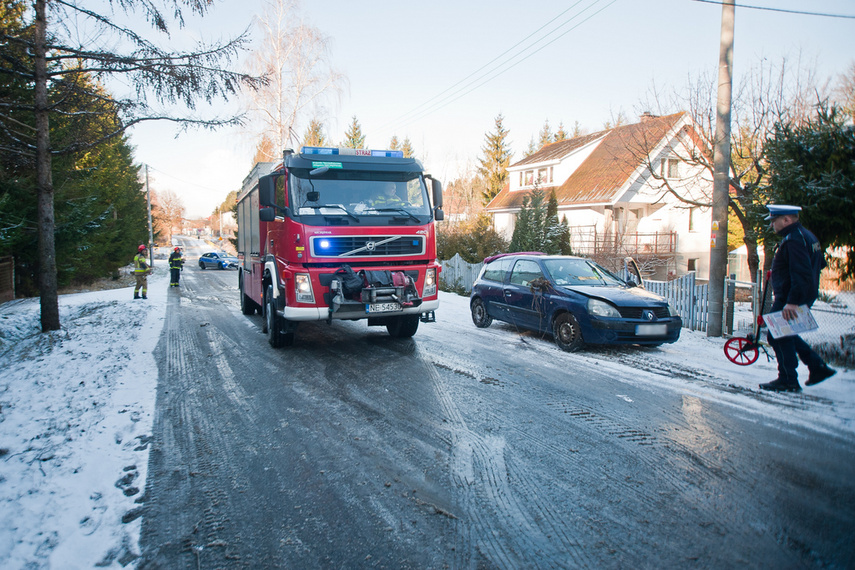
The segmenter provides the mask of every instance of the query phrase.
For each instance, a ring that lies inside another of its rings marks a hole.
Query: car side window
[[[542,278],[543,274],[538,263],[530,260],[518,260],[515,265],[511,274],[510,282],[513,284],[519,285],[527,287],[534,280],[538,278]]]
[[[492,281],[503,282],[508,269],[512,260],[507,258],[501,258],[488,263],[484,270],[483,279]]]

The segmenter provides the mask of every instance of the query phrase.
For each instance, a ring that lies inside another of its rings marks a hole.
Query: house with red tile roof
[[[712,177],[690,157],[706,151],[698,144],[692,121],[687,112],[665,116],[643,115],[640,122],[548,144],[533,154],[509,166],[509,183],[486,207],[497,231],[510,240],[524,198],[536,188],[542,189],[547,199],[554,190],[558,204],[559,219],[566,219],[571,229],[571,242],[574,253],[589,256],[614,269],[621,267],[625,256],[634,256],[650,278],[661,279],[694,271],[700,279],[707,279],[710,243]]]

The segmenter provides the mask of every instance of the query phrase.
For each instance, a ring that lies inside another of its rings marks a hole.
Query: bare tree
[[[181,228],[186,209],[181,199],[171,190],[166,190],[161,192],[156,192],[153,201],[153,208],[152,215],[155,231],[162,236],[167,246],[172,243],[172,237],[174,230]]]
[[[849,117],[850,123],[855,123],[855,62],[852,62],[844,73],[840,75],[836,84],[833,95],[835,101],[838,105]]]
[[[252,120],[252,128],[259,138],[265,137],[271,140],[274,154],[263,158],[268,161],[278,159],[291,138],[299,145],[299,138],[296,134],[300,121],[307,117],[322,119],[328,97],[340,95],[346,85],[346,78],[332,67],[329,60],[329,39],[317,29],[303,22],[300,17],[298,0],[267,0],[262,16],[256,18],[256,24],[264,35],[260,47],[254,53],[250,63],[251,73],[265,76],[268,80],[267,86],[249,93],[248,109]]]
[[[212,2],[195,0],[164,0],[171,19],[152,0],[125,0],[110,4],[112,10],[101,14],[69,0],[34,0],[32,10],[24,13],[24,18],[32,18],[20,27],[0,29],[0,40],[4,45],[4,58],[0,71],[10,79],[27,85],[27,95],[18,99],[0,101],[0,128],[4,138],[3,151],[16,153],[35,165],[39,198],[38,202],[41,320],[42,331],[60,329],[58,305],[55,247],[54,191],[52,177],[52,156],[83,151],[121,134],[132,125],[145,121],[161,119],[213,128],[236,122],[238,118],[210,119],[170,114],[164,106],[179,104],[192,110],[200,99],[209,102],[232,95],[243,85],[258,84],[251,76],[222,68],[235,57],[245,42],[244,35],[221,44],[201,45],[189,52],[172,51],[163,47],[134,28],[120,24],[116,6],[131,19],[141,15],[160,37],[168,37],[172,23],[184,26],[183,9],[204,16]],[[50,139],[51,120],[86,121],[86,128],[60,146]],[[123,97],[112,96],[101,84],[104,78],[121,76],[133,92]],[[33,118],[31,124],[21,123],[21,112]]]
[[[764,243],[766,190],[769,174],[763,155],[764,142],[773,131],[776,122],[798,123],[807,118],[818,100],[825,99],[829,84],[820,85],[816,77],[815,66],[797,59],[795,66],[784,57],[778,65],[762,61],[747,74],[744,81],[734,91],[732,113],[729,210],[739,222],[744,234],[743,240],[748,250],[748,264],[753,280],[759,268],[758,243]],[[716,113],[716,73],[708,72],[689,79],[683,92],[662,93],[654,85],[640,107],[646,112],[655,110],[659,115],[684,109],[691,118],[691,125],[686,127],[681,145],[670,150],[673,156],[690,168],[700,168],[712,178],[714,167],[713,155]],[[637,156],[644,160],[653,185],[691,206],[711,206],[713,196],[688,193],[686,182],[668,177],[662,170],[662,165],[652,158],[649,141],[632,141]],[[766,263],[771,263],[771,256],[766,254]]]

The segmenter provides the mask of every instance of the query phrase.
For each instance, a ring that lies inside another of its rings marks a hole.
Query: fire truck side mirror
[[[264,207],[259,209],[259,220],[263,222],[271,222],[275,220],[275,208],[271,207]]]
[[[259,179],[259,202],[261,206],[272,207],[276,206],[275,199],[275,188],[274,184],[275,176],[266,176]]]
[[[431,178],[432,185],[433,203],[435,208],[441,208],[443,204],[442,195],[442,189],[440,181],[435,179]]]

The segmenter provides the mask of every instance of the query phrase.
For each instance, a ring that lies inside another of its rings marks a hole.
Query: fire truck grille
[[[425,237],[418,235],[389,235],[383,236],[315,236],[310,239],[312,257],[392,257],[412,255],[421,255],[425,253]]]

